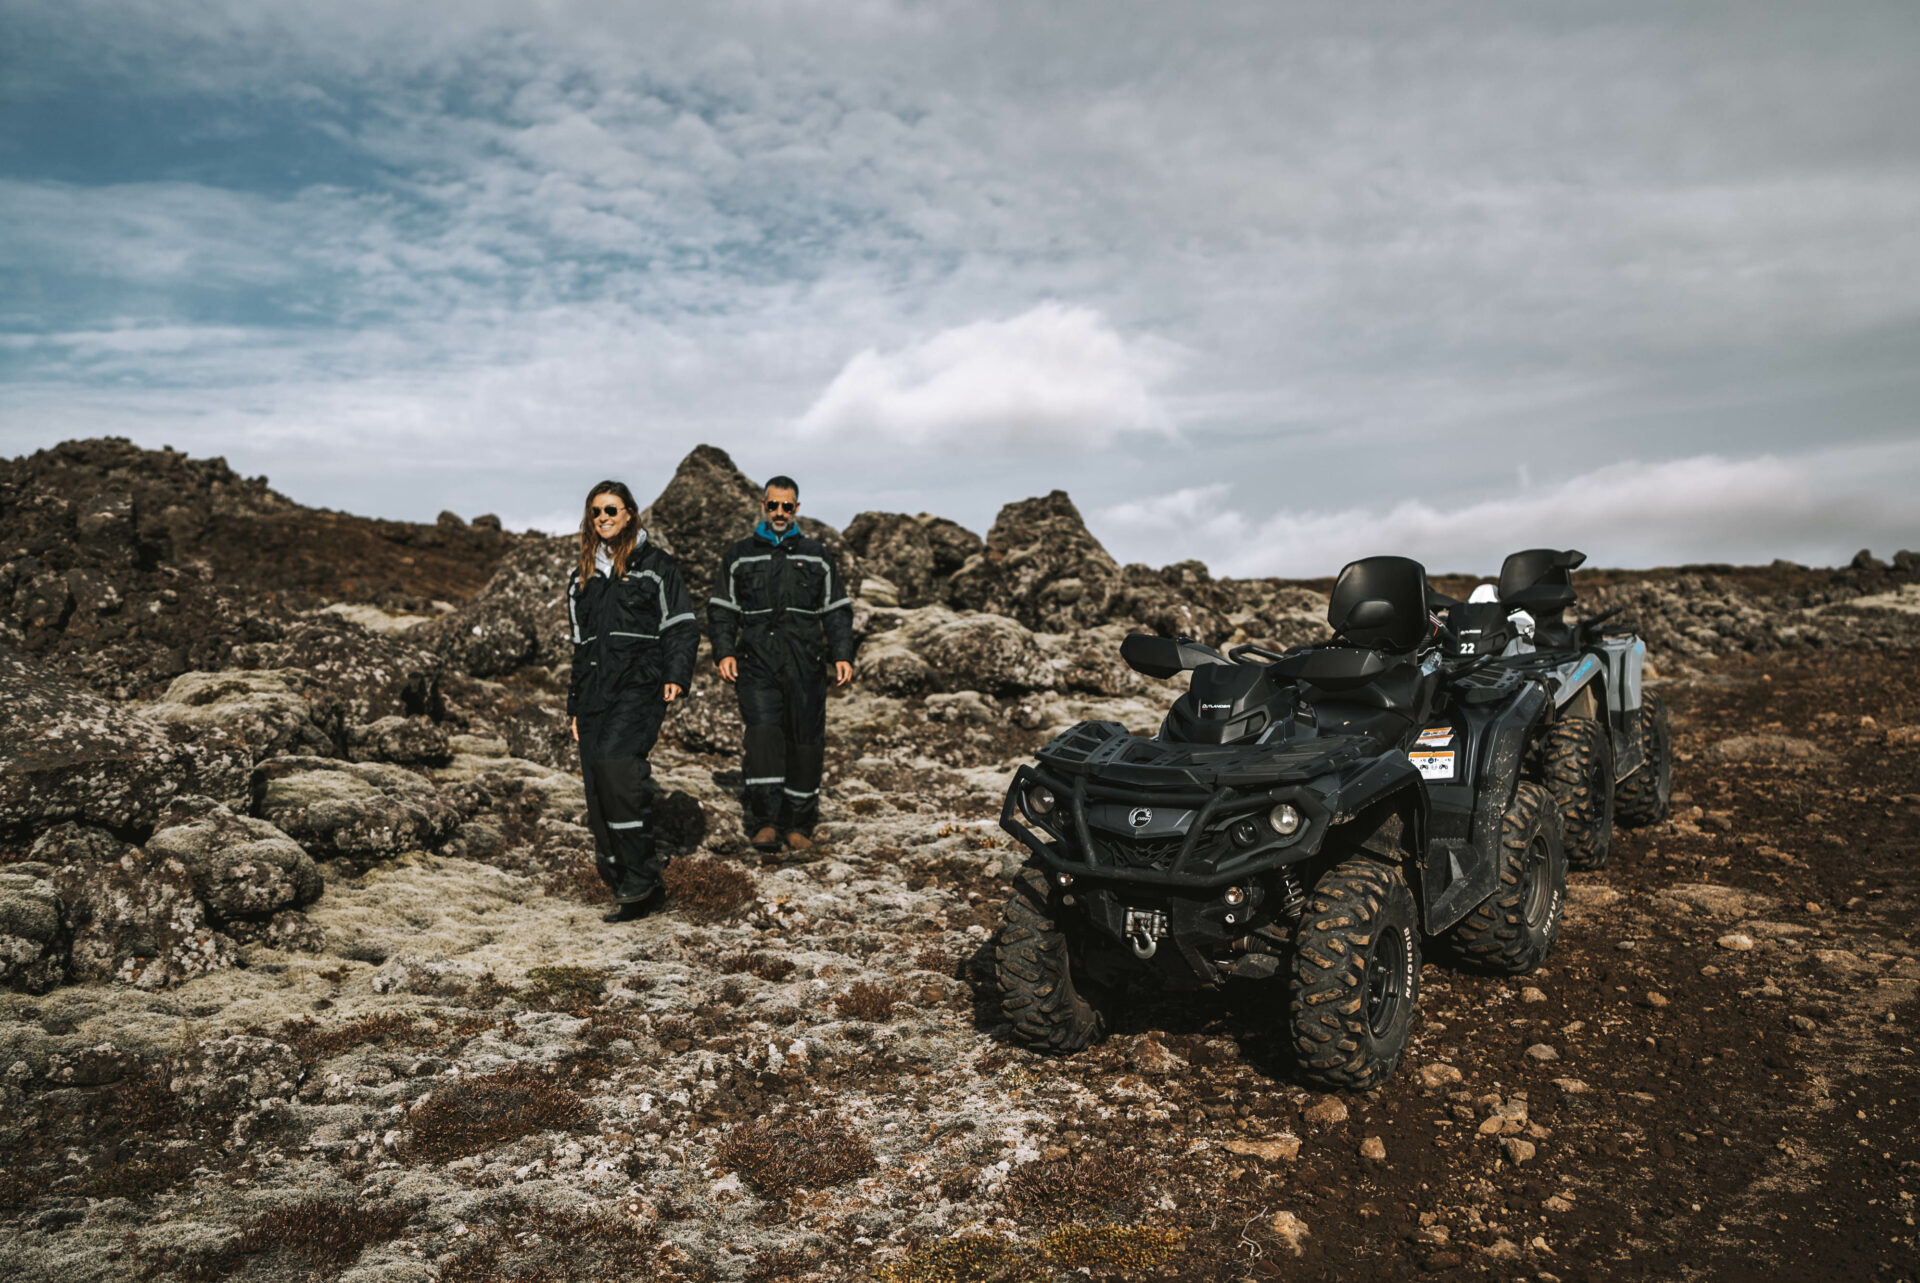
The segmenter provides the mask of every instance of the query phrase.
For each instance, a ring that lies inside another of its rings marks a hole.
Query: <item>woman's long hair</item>
[[[605,494],[615,495],[631,515],[631,519],[618,537],[606,545],[613,558],[613,577],[617,578],[625,574],[627,560],[634,548],[639,527],[639,511],[630,490],[622,482],[607,480],[594,485],[584,503],[585,510],[580,527],[579,579],[583,587],[595,570],[595,553],[603,543],[594,527],[593,499]]]

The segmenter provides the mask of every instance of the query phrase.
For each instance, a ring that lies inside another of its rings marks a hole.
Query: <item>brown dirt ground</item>
[[[1144,1218],[1190,1232],[1174,1263],[1126,1277],[1337,1279],[1367,1277],[1914,1279],[1920,1272],[1914,1198],[1920,1189],[1920,1002],[1914,929],[1920,888],[1920,729],[1920,676],[1920,655],[1876,659],[1745,659],[1661,688],[1673,711],[1677,754],[1675,819],[1648,829],[1619,832],[1606,869],[1574,876],[1574,908],[1547,971],[1532,978],[1487,978],[1428,960],[1414,1051],[1386,1087],[1345,1101],[1352,1116],[1327,1128],[1304,1121],[1301,1110],[1321,1100],[1294,1085],[1278,988],[1137,1012],[1091,1053],[1056,1062],[1005,1049],[1045,1093],[1050,1080],[1101,1089],[1151,1061],[1155,1042],[1191,1063],[1152,1085],[1178,1105],[1169,1120],[1062,1118],[1061,1161],[1143,1154],[1175,1206]],[[1677,884],[1716,884],[1772,899],[1757,949],[1734,952],[1715,943],[1746,920],[1708,917],[1654,897]],[[1748,733],[1803,737],[1837,755],[1830,763],[1769,766],[1718,762],[1707,746]],[[1536,1157],[1517,1168],[1504,1161],[1499,1137],[1479,1134],[1488,1095],[1526,1096]],[[1223,1145],[1292,1132],[1305,1141],[1293,1163],[1223,1152]],[[1291,1212],[1310,1226],[1297,1256],[1270,1229],[1276,1213]],[[1442,1062],[1461,1070],[1462,1082],[1428,1090],[1417,1071]],[[1359,1156],[1366,1137],[1382,1139],[1384,1163]],[[1540,1064],[1524,1052],[1545,1042],[1561,1059]],[[1520,1001],[1531,985],[1546,1001]]]

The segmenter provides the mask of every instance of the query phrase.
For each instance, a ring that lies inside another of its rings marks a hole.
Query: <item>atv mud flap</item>
[[[1529,684],[1499,707],[1471,737],[1477,747],[1476,784],[1471,788],[1460,785],[1430,785],[1427,791],[1431,828],[1425,848],[1420,887],[1424,931],[1435,935],[1454,925],[1498,888],[1503,820],[1517,784],[1532,725],[1543,709],[1547,693],[1537,684]],[[1486,716],[1476,710],[1469,710],[1470,720]]]

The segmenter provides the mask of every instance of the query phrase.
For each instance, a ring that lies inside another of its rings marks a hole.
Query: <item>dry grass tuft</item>
[[[895,987],[858,980],[854,985],[834,999],[835,1008],[841,1017],[879,1023],[891,1019],[894,1006],[906,1002],[905,994]]]
[[[674,860],[668,867],[664,877],[669,907],[696,921],[716,921],[734,916],[754,899],[755,883],[744,867],[732,861],[708,858]]]
[[[1131,1152],[1115,1152],[1092,1156],[1074,1156],[1030,1163],[1015,1168],[1006,1180],[1003,1197],[1007,1208],[1017,1219],[1030,1223],[1057,1224],[1062,1221],[1123,1216],[1138,1209],[1147,1169],[1139,1156]]]
[[[549,1076],[529,1066],[517,1066],[491,1074],[465,1079],[434,1090],[407,1118],[411,1135],[406,1149],[410,1157],[435,1161],[447,1161],[486,1150],[537,1131],[573,1129],[589,1121],[589,1110],[578,1095],[556,1084]]]
[[[874,1169],[877,1161],[870,1146],[830,1115],[811,1118],[774,1117],[753,1120],[734,1126],[716,1149],[719,1166],[736,1171],[762,1195],[783,1198],[797,1189],[817,1190],[853,1179]]]
[[[1065,1274],[1083,1271],[1099,1278],[1114,1273],[1128,1275],[1158,1267],[1169,1261],[1185,1238],[1184,1231],[1139,1226],[1066,1227],[1056,1230],[1037,1242],[1011,1240],[988,1234],[969,1234],[929,1243],[913,1251],[905,1260],[881,1268],[876,1277],[884,1283],[1043,1283]]]

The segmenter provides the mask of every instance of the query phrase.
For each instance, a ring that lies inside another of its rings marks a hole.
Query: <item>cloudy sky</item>
[[[1920,542],[1920,6],[1909,1],[1507,3],[949,3],[938,0],[392,0],[287,5],[235,0],[0,1],[0,455],[106,433],[226,458],[303,502],[398,518],[495,511],[513,525],[571,526],[590,482],[614,474],[650,496],[694,443],[721,444],[750,475],[796,474],[809,512],[840,524],[864,508],[945,513],[984,531],[1001,502],[1065,487],[1118,556],[1155,563],[1198,556],[1222,573],[1327,574],[1354,555],[1402,551],[1440,570],[1486,570],[1515,545],[1579,545],[1601,566],[1788,557],[1819,564]]]

